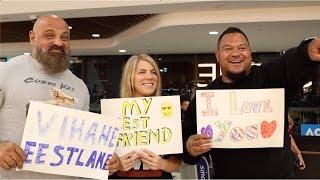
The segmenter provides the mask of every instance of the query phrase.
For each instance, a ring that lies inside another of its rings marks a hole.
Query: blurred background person
[[[306,166],[306,165],[302,156],[301,152],[296,143],[293,137],[294,127],[295,124],[294,123],[289,112],[288,116],[289,130],[289,135],[291,139],[291,150],[293,154],[295,162],[295,163],[300,170],[304,170]]]
[[[182,123],[185,118],[186,113],[189,105],[190,104],[190,100],[187,98],[183,96],[180,97],[181,112],[181,122],[182,120]]]

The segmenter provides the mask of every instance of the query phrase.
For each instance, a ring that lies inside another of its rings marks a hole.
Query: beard
[[[65,49],[63,46],[51,45],[49,47],[47,51],[42,51],[40,46],[36,45],[35,48],[36,52],[35,56],[38,61],[43,65],[43,70],[49,74],[54,74],[63,72],[68,69],[69,69],[70,65],[70,51]],[[53,50],[57,50],[61,51],[59,53],[55,52],[50,52]]]
[[[244,79],[247,75],[248,73],[245,71],[244,71],[237,73],[233,73],[229,71],[226,72],[226,77],[234,82],[240,81],[240,80]]]

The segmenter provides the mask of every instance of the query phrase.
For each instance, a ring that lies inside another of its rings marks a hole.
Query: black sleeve
[[[285,54],[281,56],[278,60],[271,61],[262,65],[262,70],[266,73],[264,77],[267,77],[268,87],[284,87],[286,91],[286,96],[288,100],[292,98],[298,91],[302,86],[312,79],[312,78],[316,73],[318,67],[319,69],[319,63],[314,61],[310,60],[308,53],[308,46],[311,40],[304,41],[297,47],[287,50]]]
[[[194,134],[197,134],[196,115],[196,98],[194,98],[191,102],[190,106],[189,106],[184,120],[182,124],[183,128],[182,130],[183,136],[183,150],[182,159],[185,163],[190,164],[192,165],[197,163],[200,158],[200,156],[196,157],[193,157],[186,149],[186,143],[189,137]]]

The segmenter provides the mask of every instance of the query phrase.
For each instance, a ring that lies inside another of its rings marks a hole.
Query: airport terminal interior
[[[9,61],[12,57],[23,54],[30,54],[29,40],[28,35],[37,17],[48,14],[55,14],[65,19],[69,26],[71,37],[71,71],[85,82],[90,94],[90,112],[101,113],[100,99],[119,98],[119,86],[123,67],[130,56],[134,54],[146,53],[156,60],[159,66],[162,80],[162,96],[178,95],[182,98],[193,100],[196,90],[201,89],[221,74],[221,70],[214,54],[219,35],[228,27],[232,26],[241,28],[248,36],[252,50],[253,64],[258,66],[262,63],[278,59],[287,49],[297,46],[303,39],[311,37],[320,37],[320,1],[210,1],[182,0],[178,1],[162,0],[138,1],[131,0],[125,1],[17,1],[1,0],[0,5],[0,24],[1,28],[0,61],[4,62]],[[294,124],[292,134],[302,154],[307,167],[303,170],[295,168],[296,178],[320,178],[320,68],[318,68],[317,75],[309,82],[300,88],[299,92],[291,103],[289,109]],[[183,164],[181,168],[173,173],[174,178],[202,178],[199,165],[194,166]],[[302,125],[311,124],[319,128],[302,134]]]

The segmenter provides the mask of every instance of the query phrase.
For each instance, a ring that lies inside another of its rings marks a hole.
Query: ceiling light
[[[100,34],[92,34],[92,37],[96,38],[100,37]]]
[[[24,55],[30,55],[30,53],[29,52],[25,52]]]
[[[211,31],[210,30],[209,35],[216,35],[220,33],[216,31],[215,31]]]
[[[69,30],[73,29],[72,28],[72,26],[68,26]]]
[[[120,49],[119,52],[121,53],[125,53],[127,51],[124,49]]]

